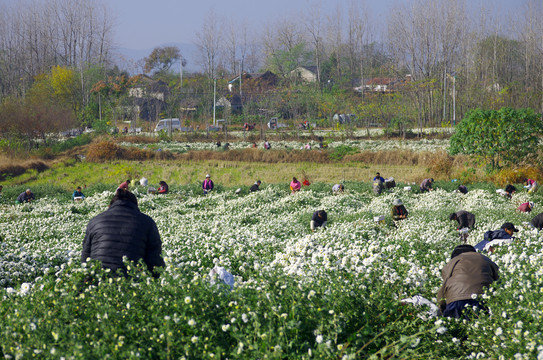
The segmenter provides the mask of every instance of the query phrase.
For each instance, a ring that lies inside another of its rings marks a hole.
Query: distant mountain
[[[115,51],[114,62],[120,68],[128,71],[132,74],[142,73],[143,59],[148,56],[149,56],[154,48],[141,49],[117,48]],[[182,55],[187,61],[184,72],[200,72],[201,68],[196,61],[198,53],[196,45],[183,43],[167,43],[156,46],[176,46],[179,48]],[[177,72],[179,71],[179,62],[171,67]]]

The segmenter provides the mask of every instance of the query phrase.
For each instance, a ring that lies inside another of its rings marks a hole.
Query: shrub
[[[349,146],[345,145],[341,145],[337,147],[333,150],[333,151],[329,153],[329,157],[334,160],[341,160],[347,155],[355,154],[359,152],[356,148]]]
[[[110,141],[100,141],[102,142],[95,143],[90,145],[86,156],[88,161],[95,161],[99,162],[116,159],[120,157],[121,151],[121,147]]]
[[[429,163],[428,172],[437,177],[444,177],[449,178],[451,173],[452,167],[454,161],[453,157],[444,152],[438,152],[429,157]]]
[[[496,184],[500,186],[504,186],[507,184],[519,183],[523,183],[525,178],[541,179],[543,174],[541,169],[529,167],[528,168],[508,169],[510,168],[500,170],[492,177],[492,181]]]

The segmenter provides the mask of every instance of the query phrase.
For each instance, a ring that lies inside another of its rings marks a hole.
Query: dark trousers
[[[470,315],[474,313],[474,307],[476,312],[478,310],[488,311],[487,307],[480,303],[479,301],[471,299],[466,300],[460,300],[452,302],[448,304],[443,312],[443,316],[448,317],[460,318],[464,318],[468,320],[470,319]]]

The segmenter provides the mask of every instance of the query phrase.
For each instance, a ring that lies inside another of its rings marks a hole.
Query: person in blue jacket
[[[21,193],[18,197],[16,201],[16,203],[20,204],[21,203],[27,203],[32,201],[35,200],[35,196],[31,191],[30,189],[26,189],[26,191]]]
[[[503,240],[514,239],[513,234],[519,230],[515,228],[514,224],[509,222],[505,222],[499,230],[492,230],[485,232],[484,236],[484,240],[475,245],[475,249],[478,251],[483,251],[488,243],[494,240],[500,239]]]
[[[373,181],[377,181],[378,180],[382,182],[383,184],[385,181],[385,179],[381,176],[379,172],[377,172],[375,178],[374,176]]]
[[[76,196],[78,198],[84,199],[85,197],[86,196],[82,193],[82,189],[79,185],[73,193],[72,196],[72,201],[75,201]]]

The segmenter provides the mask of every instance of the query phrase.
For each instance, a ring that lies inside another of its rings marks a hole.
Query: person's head
[[[376,177],[380,177],[380,173],[378,171],[376,174]]]
[[[463,244],[455,247],[451,255],[451,259],[463,253],[472,252],[476,252],[475,248],[471,245]]]
[[[322,218],[327,215],[326,214],[325,210],[319,210],[317,213],[317,214],[319,218]]]
[[[31,190],[30,189],[26,189],[25,193],[26,191],[26,194],[30,195],[31,194]]]
[[[344,186],[345,185],[341,184],[339,186],[340,191],[343,191],[344,190]]]
[[[79,186],[75,189],[78,191],[81,191],[82,190],[81,186]]]
[[[126,181],[127,183],[131,183],[131,179],[127,179]]]
[[[135,195],[129,191],[124,189],[119,188],[111,200],[109,206],[110,206],[117,201],[123,200],[124,201],[128,201],[138,205],[137,199]]]
[[[206,174],[206,180],[209,180],[210,178],[210,174]]]
[[[395,199],[393,202],[393,206],[399,206],[403,205],[403,203],[401,199]]]
[[[293,177],[292,181],[294,182],[298,182],[299,181],[295,178],[297,177]]]
[[[261,180],[257,180],[256,183],[257,185],[261,185]]]
[[[528,205],[530,209],[533,209],[535,204],[533,203],[535,202],[528,202]],[[1,185],[0,187],[0,192],[1,190]]]
[[[432,178],[430,178],[430,182],[432,182],[433,184],[434,180],[433,178]]]
[[[514,232],[518,232],[519,230],[515,228],[514,224],[509,222],[505,222],[501,227],[506,233],[512,236]]]
[[[457,220],[457,214],[455,213],[451,213],[449,217],[450,220]]]
[[[165,185],[166,184],[165,181],[161,181],[160,180],[159,185]]]

